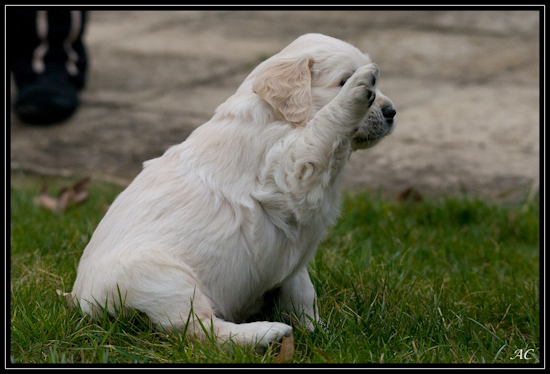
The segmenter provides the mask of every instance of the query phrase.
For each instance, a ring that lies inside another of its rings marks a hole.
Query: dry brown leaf
[[[51,197],[47,192],[46,187],[43,187],[43,188],[40,195],[34,198],[34,202],[37,206],[41,206],[45,208],[53,211],[56,209],[57,205],[57,199]]]
[[[417,191],[414,188],[410,187],[401,192],[399,195],[399,201],[404,202],[410,201],[415,202],[419,202],[423,200],[423,196]]]
[[[77,204],[87,199],[89,195],[88,190],[88,183],[90,179],[89,177],[88,177],[81,180],[75,184],[72,188],[74,192],[74,203]]]
[[[70,188],[63,188],[58,195],[57,200],[56,211],[64,211],[70,204],[74,197],[74,191]]]
[[[79,181],[71,187],[66,187],[61,190],[56,199],[48,195],[45,185],[40,195],[34,198],[35,204],[55,212],[60,212],[65,210],[72,205],[78,204],[86,200],[89,197],[88,188],[89,176]]]
[[[293,333],[291,332],[290,336],[282,338],[281,347],[279,352],[277,356],[274,360],[274,363],[283,363],[291,361],[293,357],[294,353],[294,342]]]

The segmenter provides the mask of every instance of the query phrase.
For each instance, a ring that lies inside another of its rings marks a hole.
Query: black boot
[[[34,81],[20,86],[14,106],[14,111],[21,120],[30,124],[50,124],[63,121],[70,117],[75,111],[79,104],[76,86],[71,82],[64,66],[52,64],[46,67],[44,73],[38,75]]]

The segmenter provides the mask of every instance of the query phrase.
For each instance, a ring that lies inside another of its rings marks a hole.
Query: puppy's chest
[[[291,209],[278,210],[271,216],[264,209],[263,213],[268,215],[267,224],[261,232],[256,232],[262,237],[256,237],[256,243],[262,243],[258,249],[260,257],[259,262],[261,269],[270,278],[278,281],[282,280],[299,268],[305,266],[312,258],[320,241],[325,237],[328,227],[335,223],[339,212],[339,200],[331,201],[312,211],[308,215],[307,220],[303,215],[300,220]]]

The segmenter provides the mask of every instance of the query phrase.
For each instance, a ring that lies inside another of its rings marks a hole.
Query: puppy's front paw
[[[357,111],[357,114],[364,115],[373,103],[376,96],[376,84],[378,77],[378,68],[376,64],[372,63],[361,67],[347,80],[338,96],[339,100],[344,103],[351,105],[351,110]]]

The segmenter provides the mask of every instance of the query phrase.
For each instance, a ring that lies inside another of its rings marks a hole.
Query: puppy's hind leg
[[[150,262],[148,267],[139,269],[133,268],[134,273],[139,271],[139,277],[127,277],[127,283],[122,287],[126,292],[126,305],[143,312],[150,318],[153,323],[163,330],[170,331],[176,330],[182,333],[186,333],[190,338],[204,340],[207,334],[206,327],[213,315],[212,302],[205,294],[201,285],[190,268],[184,264],[176,263],[170,264],[158,261],[154,263]]]
[[[211,301],[204,292],[202,286],[193,273],[186,265],[171,265],[141,275],[138,281],[132,284],[131,298],[131,307],[140,310],[148,315],[152,322],[167,331],[176,330],[181,333],[186,333],[190,339],[203,341],[214,339],[218,344],[222,345],[230,339],[234,342],[241,345],[251,345],[260,349],[266,348],[271,342],[280,340],[285,336],[289,336],[292,331],[291,327],[283,323],[267,322],[258,322],[238,324],[224,320],[215,316]]]
[[[192,299],[187,302],[181,300],[180,306],[174,305],[174,310],[165,308],[165,313],[150,315],[154,322],[159,325],[165,330],[169,331],[175,329],[181,333],[185,332],[190,339],[196,339],[202,341],[213,340],[222,345],[230,340],[242,346],[252,346],[258,349],[265,349],[271,342],[279,341],[285,336],[290,336],[293,327],[282,323],[272,322],[257,322],[236,324],[222,319],[215,316],[210,305],[210,301],[199,292],[195,291]]]

